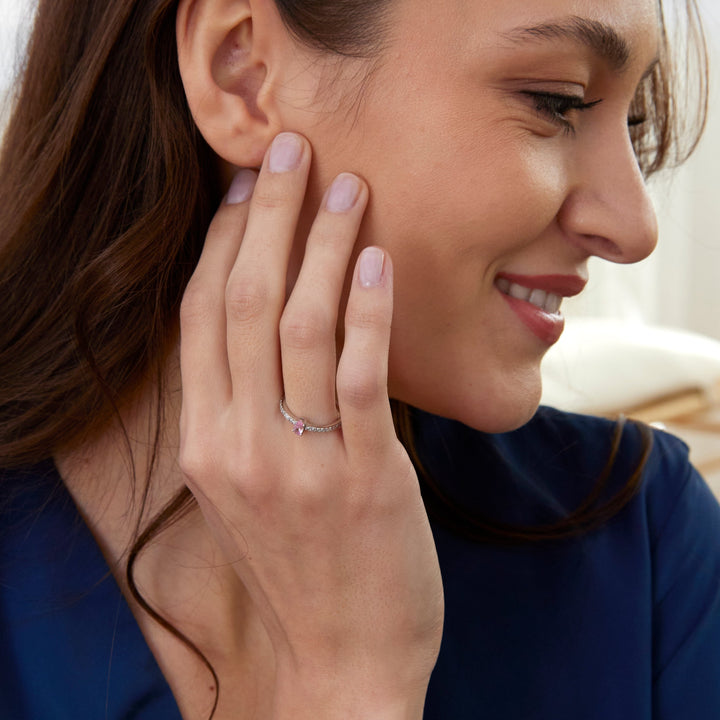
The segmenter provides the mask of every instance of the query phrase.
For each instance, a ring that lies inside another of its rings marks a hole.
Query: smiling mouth
[[[496,279],[496,287],[504,294],[508,296],[531,304],[546,313],[552,315],[561,315],[560,308],[563,300],[562,296],[539,289],[529,288],[510,281],[506,278],[501,277]]]

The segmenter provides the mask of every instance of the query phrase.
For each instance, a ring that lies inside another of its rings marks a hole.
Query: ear
[[[276,91],[280,85],[277,74],[283,51],[288,48],[289,36],[272,0],[180,0],[176,18],[176,30],[179,68],[190,110],[201,134],[219,156],[234,165],[248,167],[259,166],[272,139],[282,128]]]

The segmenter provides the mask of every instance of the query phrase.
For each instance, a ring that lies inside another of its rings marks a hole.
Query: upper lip
[[[577,275],[562,275],[558,274],[550,275],[521,275],[505,273],[500,273],[497,277],[497,279],[503,278],[512,283],[531,289],[538,289],[562,297],[572,297],[581,293],[587,284],[587,279]]]

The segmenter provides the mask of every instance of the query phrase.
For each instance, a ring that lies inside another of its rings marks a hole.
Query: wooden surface
[[[662,398],[641,407],[629,408],[620,411],[625,415],[666,430],[684,440],[690,448],[690,459],[705,478],[717,497],[720,499],[720,386],[709,391],[691,390]]]

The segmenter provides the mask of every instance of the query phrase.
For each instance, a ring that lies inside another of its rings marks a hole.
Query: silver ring
[[[279,405],[282,416],[292,424],[292,432],[299,437],[306,432],[327,433],[339,429],[342,423],[340,418],[328,425],[315,425],[310,423],[304,419],[293,416],[286,408],[284,402],[286,398],[282,397]]]

